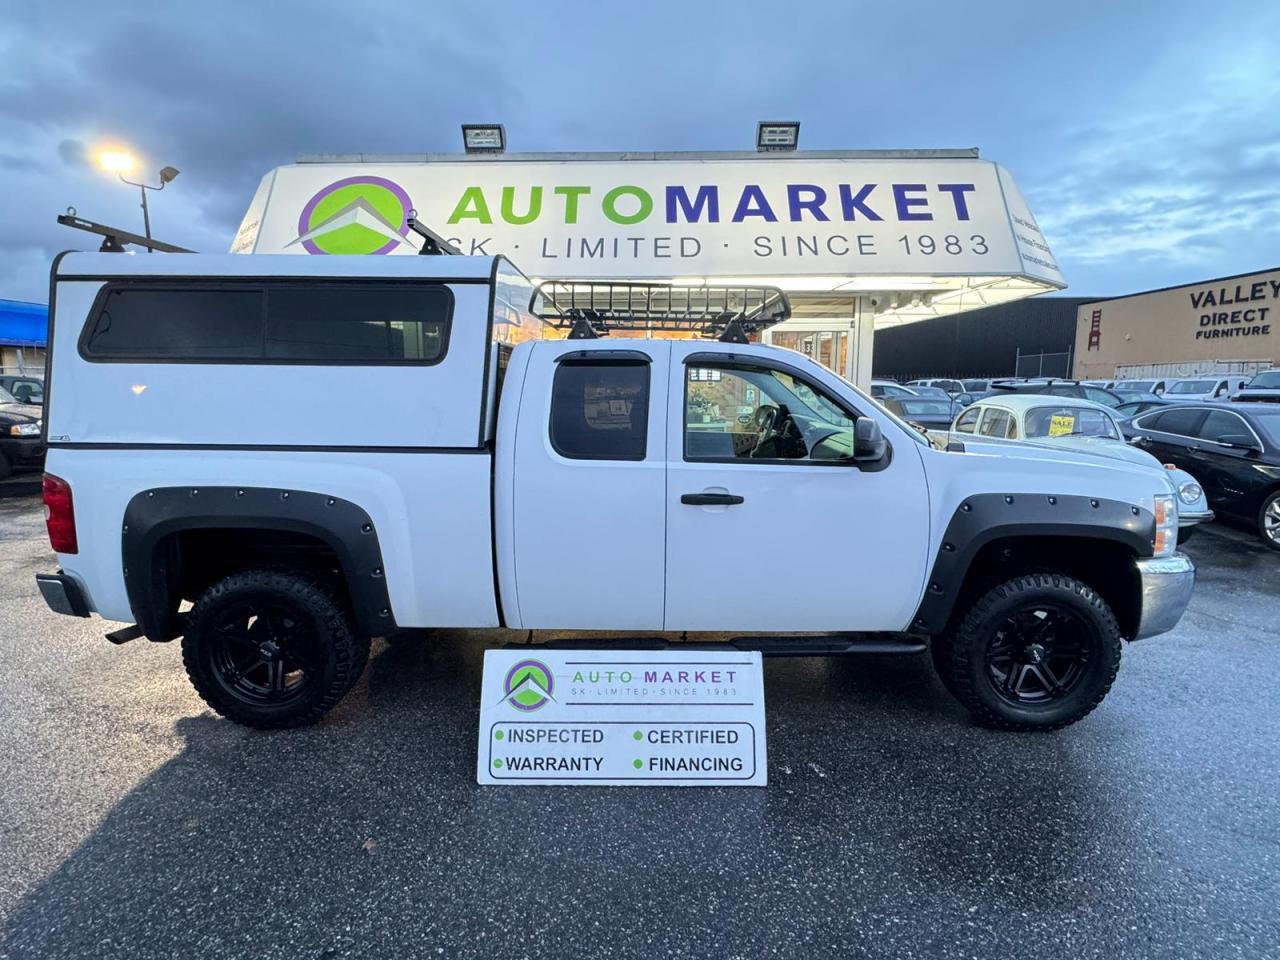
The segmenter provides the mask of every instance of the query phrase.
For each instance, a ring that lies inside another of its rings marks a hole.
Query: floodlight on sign
[[[463,124],[462,129],[464,146],[466,153],[501,153],[505,151],[505,130],[502,124],[476,125]]]
[[[757,151],[779,151],[796,150],[798,146],[799,129],[800,125],[798,121],[760,121],[757,128]]]

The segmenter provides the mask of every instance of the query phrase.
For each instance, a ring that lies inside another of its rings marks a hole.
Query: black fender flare
[[[1138,557],[1152,557],[1155,543],[1155,518],[1152,512],[1123,501],[1074,495],[1036,494],[985,494],[968,497],[956,510],[944,533],[921,602],[912,621],[911,632],[942,633],[949,621],[969,569],[980,550],[989,543],[1008,538],[1067,537],[1115,542],[1126,546]]]
[[[345,576],[357,626],[368,636],[381,636],[396,629],[378,536],[371,518],[361,507],[345,499],[320,493],[276,488],[183,486],[146,489],[132,497],[125,510],[122,533],[122,556],[125,585],[132,612],[143,634],[153,641],[171,640],[181,632],[181,618],[177,615],[173,587],[176,574],[165,551],[157,549],[166,538],[183,531],[206,529],[254,529],[300,533],[327,543],[337,557]]]

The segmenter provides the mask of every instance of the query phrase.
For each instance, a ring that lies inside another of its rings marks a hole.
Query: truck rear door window
[[[550,421],[550,437],[553,448],[563,457],[574,459],[601,460],[644,460],[646,455],[649,400],[649,364],[640,362],[564,362],[559,365],[554,376]]]
[[[81,341],[81,353],[90,360],[150,362],[209,362],[355,364],[405,363],[432,364],[442,359],[447,348],[453,298],[447,286],[429,283],[399,283],[226,280],[211,286],[208,281],[188,284],[173,281],[109,284],[101,294]]]

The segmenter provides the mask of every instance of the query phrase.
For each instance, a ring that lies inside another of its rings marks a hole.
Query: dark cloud
[[[69,203],[93,219],[137,224],[137,194],[92,169],[93,151],[114,141],[145,153],[145,171],[170,163],[184,173],[151,207],[156,234],[201,250],[225,249],[263,173],[301,153],[455,151],[463,121],[502,120],[516,150],[724,149],[750,147],[757,118],[800,118],[803,147],[977,146],[1013,171],[1041,222],[1076,293],[1116,292],[1270,265],[1279,249],[1274,185],[1280,158],[1274,54],[1263,38],[1276,35],[1280,13],[1232,4],[1086,2],[1054,11],[1051,30],[1039,4],[930,2],[873,6],[833,0],[804,4],[728,2],[411,4],[225,1],[220,3],[67,3],[10,5],[0,26],[0,166],[6,183],[5,232],[0,235],[0,296],[43,297],[45,264],[57,249],[87,242],[52,222]]]

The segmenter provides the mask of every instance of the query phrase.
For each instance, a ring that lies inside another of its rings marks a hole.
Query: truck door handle
[[[736,505],[744,503],[744,497],[726,493],[688,493],[681,496],[681,503],[688,505]]]

